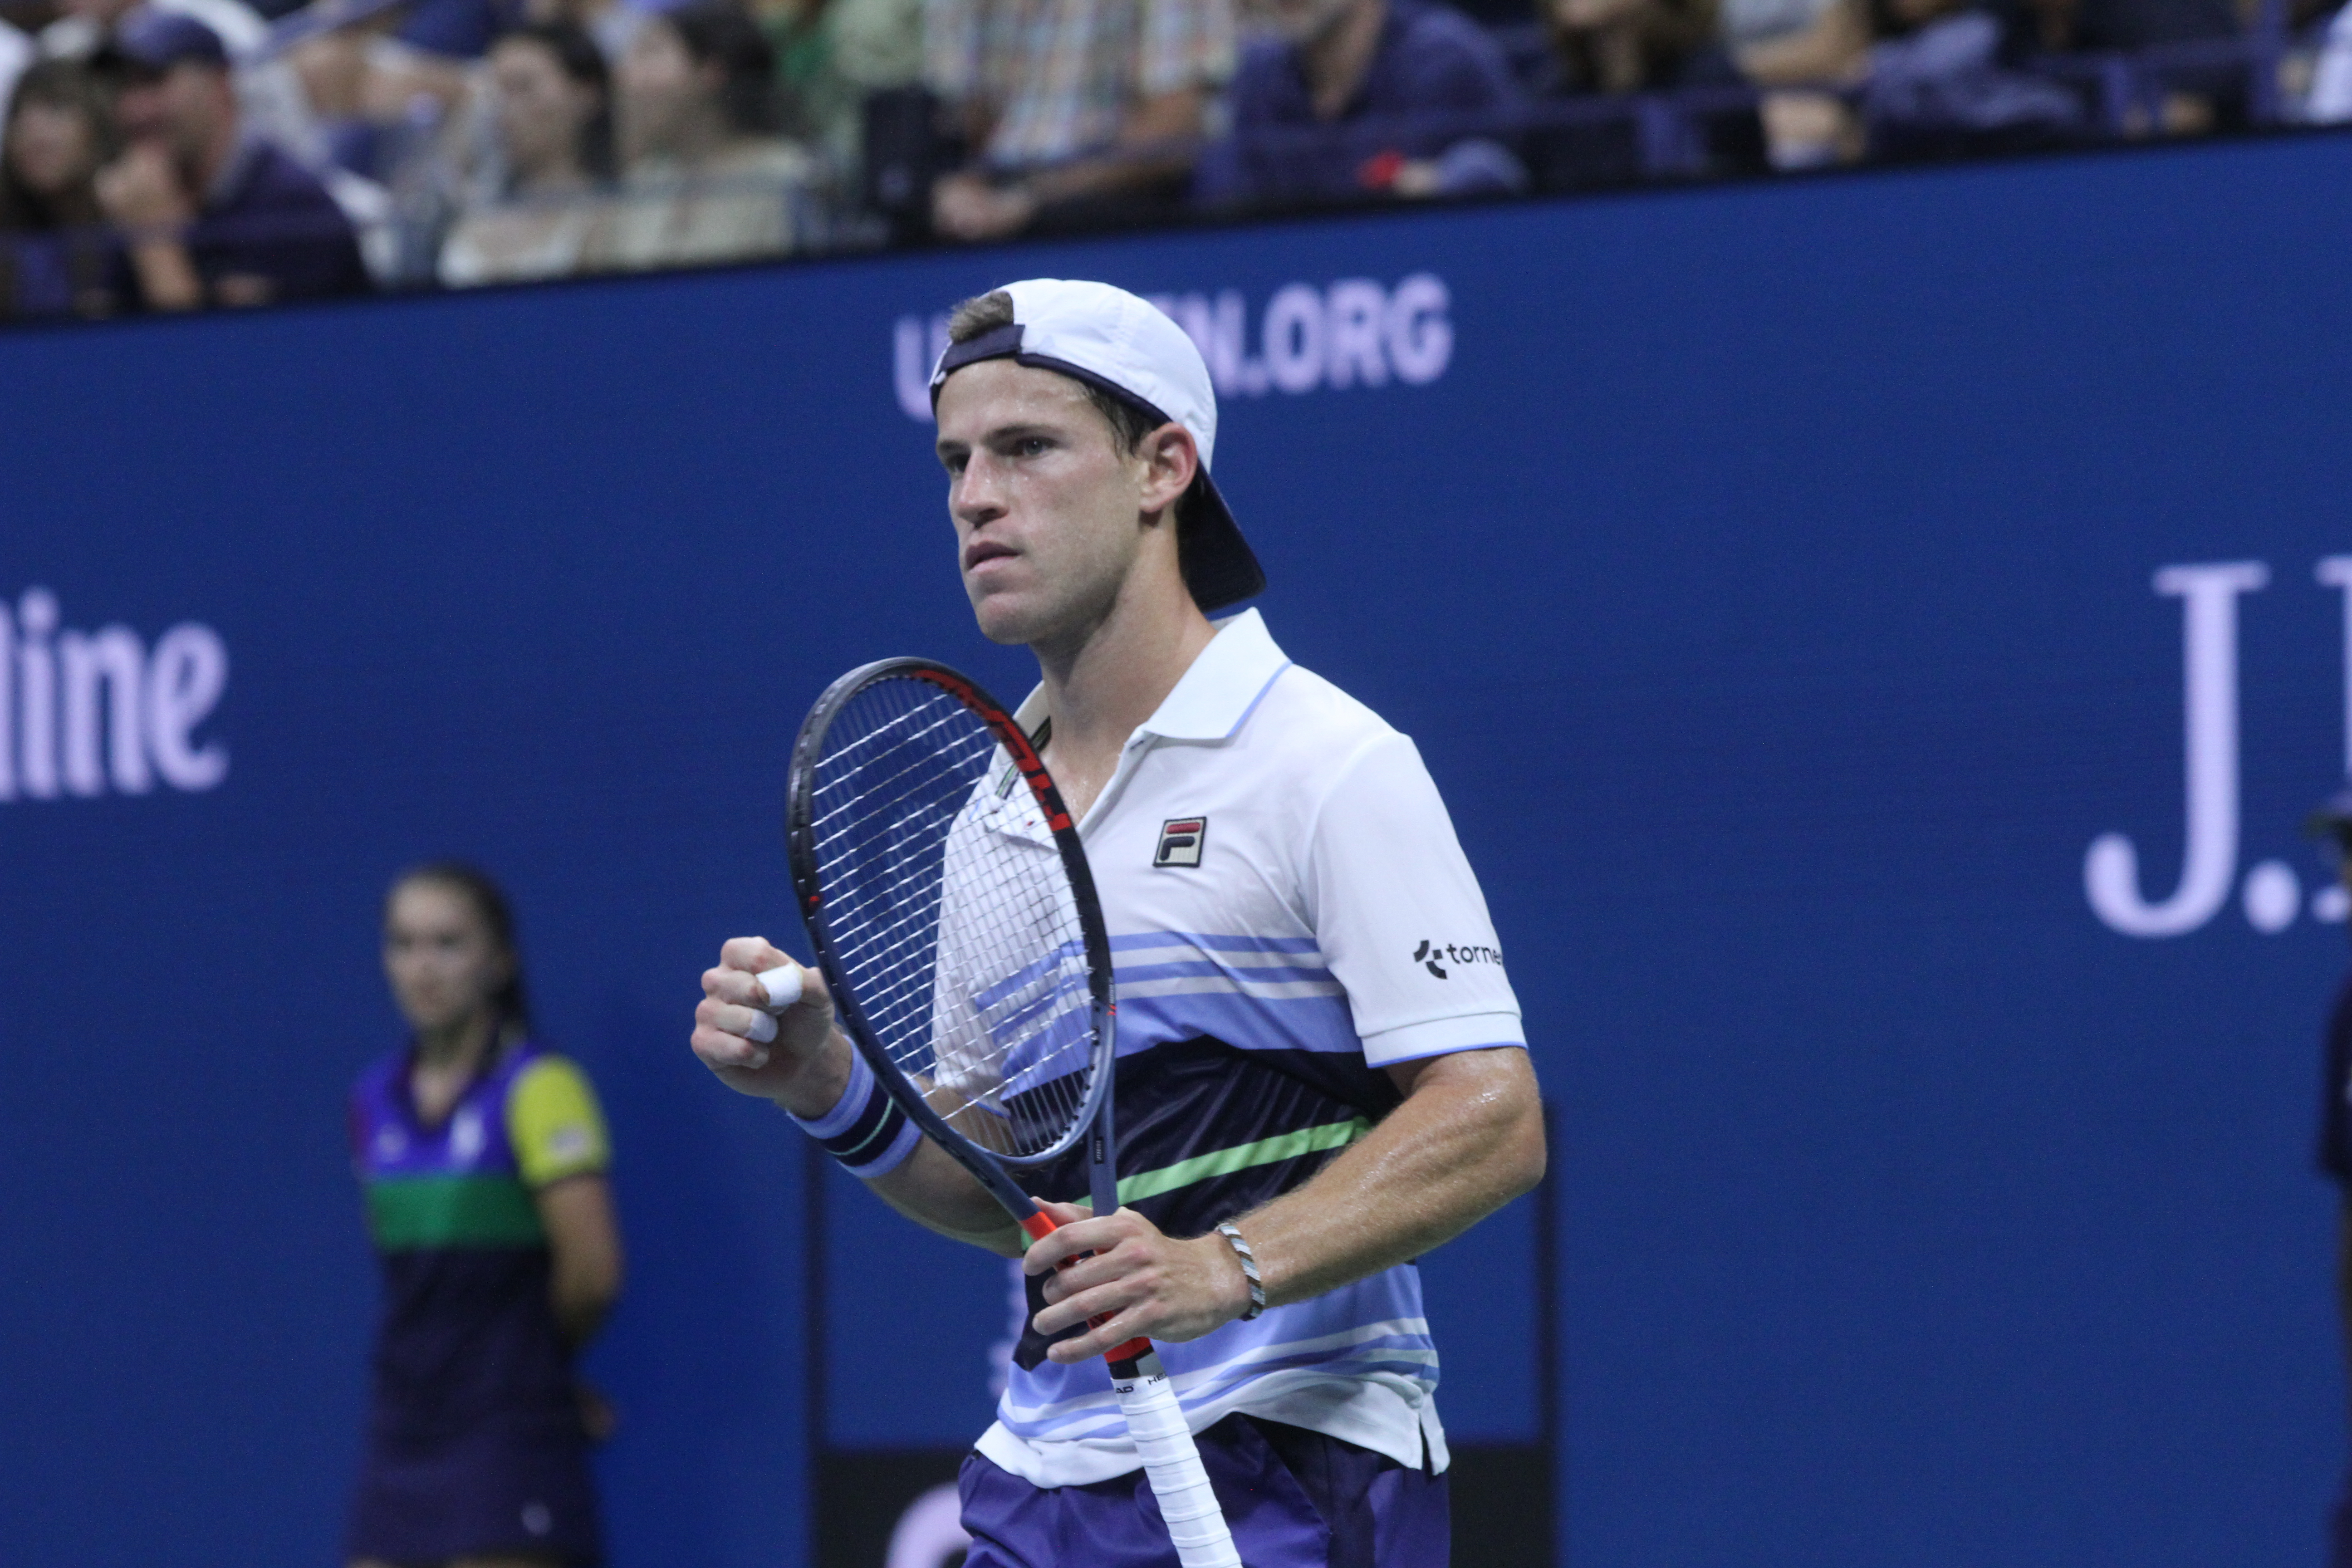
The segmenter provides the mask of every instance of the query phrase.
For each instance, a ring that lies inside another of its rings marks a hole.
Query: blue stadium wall
[[[1529,1324],[1525,1208],[1429,1260],[1449,1423],[1466,1440],[1528,1439],[1536,1334],[1564,1335],[1566,1552],[1581,1567],[2310,1563],[2344,1459],[2344,1390],[2330,1300],[2336,1200],[2311,1167],[2319,1027],[2345,961],[2345,926],[2296,821],[2346,771],[2347,414],[2352,395],[2352,140],[2310,140],[647,280],[0,337],[0,601],[34,612],[12,631],[26,669],[74,633],[75,700],[45,721],[19,700],[0,837],[0,1560],[26,1566],[331,1562],[356,1443],[373,1282],[343,1144],[343,1087],[398,1036],[373,955],[376,900],[404,861],[475,856],[513,884],[542,1017],[607,1096],[634,1282],[593,1367],[625,1415],[602,1465],[616,1563],[722,1567],[804,1561],[801,1151],[777,1116],[719,1091],[684,1049],[697,973],[730,932],[795,933],[777,826],[781,774],[796,718],[825,678],[871,656],[921,650],[1021,690],[1024,661],[977,638],[957,590],[939,478],[898,384],[944,302],[1015,274],[1099,275],[1174,300],[1224,336],[1221,479],[1269,566],[1276,636],[1419,738],[1488,889],[1560,1129],[1565,1291],[1559,1321]],[[842,1219],[827,1443],[952,1446],[986,1420],[983,1355],[1003,1316],[993,1276],[874,1213]]]

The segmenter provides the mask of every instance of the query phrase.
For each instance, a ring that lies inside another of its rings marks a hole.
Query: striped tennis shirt
[[[1129,739],[1113,778],[1079,826],[1114,952],[1118,1056],[1115,1087],[1120,1200],[1173,1236],[1196,1236],[1303,1184],[1401,1101],[1385,1067],[1454,1051],[1524,1045],[1521,1021],[1486,905],[1434,785],[1412,742],[1330,683],[1288,662],[1255,609],[1227,621],[1154,714]],[[1236,1411],[1327,1433],[1413,1466],[1444,1469],[1447,1453],[1433,1400],[1440,1367],[1411,1263],[1159,1350],[1195,1432]],[[1040,1487],[1095,1483],[1140,1468],[1100,1359],[1066,1366],[1045,1359],[1045,1340],[1027,1330],[981,1454]],[[1029,1178],[1041,1195],[1085,1203],[1087,1173],[1076,1153]],[[1045,715],[1034,694],[1019,716],[1033,731]]]

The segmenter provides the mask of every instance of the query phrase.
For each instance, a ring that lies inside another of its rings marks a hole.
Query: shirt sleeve
[[[1232,0],[1145,0],[1137,79],[1141,94],[1150,97],[1196,87],[1214,87],[1233,77],[1235,65],[1235,27]]]
[[[523,1183],[534,1190],[572,1176],[606,1172],[610,1163],[609,1141],[601,1110],[587,1078],[572,1062],[562,1057],[546,1056],[522,1069],[506,1101],[508,1132]]]
[[[1391,731],[1367,745],[1325,799],[1311,831],[1305,880],[1318,941],[1327,964],[1345,991],[1368,1064],[1380,1067],[1455,1051],[1526,1044],[1520,1016],[1488,910],[1433,781],[1411,740]]]

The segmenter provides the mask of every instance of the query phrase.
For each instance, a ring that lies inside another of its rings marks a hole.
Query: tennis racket
[[[1034,1240],[1057,1228],[1012,1175],[1084,1145],[1095,1214],[1118,1208],[1112,1103],[1115,1018],[1108,936],[1078,835],[1036,750],[1012,716],[969,679],[936,662],[899,658],[853,669],[824,692],[801,728],[791,764],[785,829],[800,910],[848,1036],[890,1096],[924,1133],[978,1179]],[[1241,1568],[1174,1391],[1149,1339],[1137,1337],[1106,1352],[1115,1393],[1183,1568]],[[798,997],[798,971],[785,968],[762,977],[772,1007]]]

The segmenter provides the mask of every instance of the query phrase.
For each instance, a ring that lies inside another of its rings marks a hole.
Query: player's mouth
[[[962,561],[963,570],[968,573],[975,570],[991,561],[1013,557],[1017,552],[1008,546],[997,542],[989,540],[975,540],[966,547]]]

